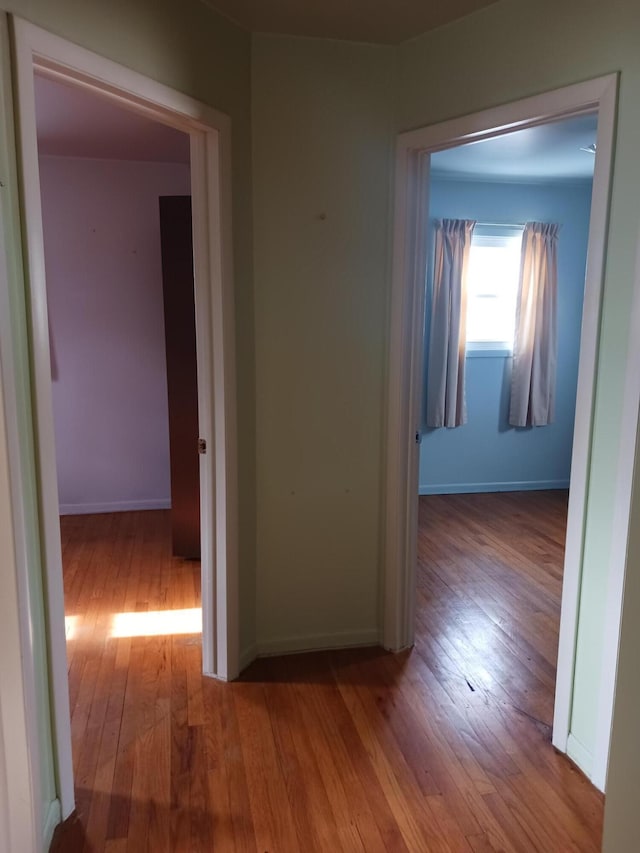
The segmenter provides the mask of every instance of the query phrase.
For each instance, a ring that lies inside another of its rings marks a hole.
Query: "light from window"
[[[202,608],[190,608],[188,609],[149,611],[137,611],[121,612],[113,614],[110,636],[114,638],[134,637],[163,636],[183,634],[202,634]]]
[[[506,235],[474,234],[471,242],[468,278],[466,341],[483,349],[492,344],[502,349],[512,349],[514,339],[517,295],[520,267],[522,231],[511,231]]]

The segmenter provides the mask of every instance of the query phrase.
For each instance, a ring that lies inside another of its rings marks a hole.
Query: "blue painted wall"
[[[533,220],[555,222],[562,224],[558,247],[559,286],[558,309],[558,365],[555,424],[516,430],[508,425],[511,358],[506,356],[476,357],[468,355],[466,365],[466,387],[468,423],[455,429],[429,429],[423,424],[419,482],[421,494],[567,487],[569,483],[588,231],[592,183],[519,184],[508,183],[465,182],[433,179],[431,183],[430,218],[467,218],[483,222],[515,223]],[[426,354],[428,350],[429,311],[427,307],[427,317]]]

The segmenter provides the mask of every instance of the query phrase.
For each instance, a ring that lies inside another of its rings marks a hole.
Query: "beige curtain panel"
[[[427,381],[427,426],[453,428],[466,423],[465,382],[467,280],[469,257],[474,221],[444,219],[436,223],[433,287]]]
[[[509,424],[516,427],[549,425],[554,420],[557,349],[557,254],[558,225],[532,222],[526,224],[523,236],[521,267],[517,307],[511,388]]]

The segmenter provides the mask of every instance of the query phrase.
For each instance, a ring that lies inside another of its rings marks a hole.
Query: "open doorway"
[[[550,736],[553,719],[566,529],[597,124],[596,113],[571,117],[433,153],[429,182],[429,251],[425,331],[425,398],[420,451],[418,533],[418,625],[431,626],[417,641],[425,654],[445,659],[473,689],[488,692],[535,720]],[[526,412],[527,426],[514,425],[510,410],[521,260],[526,222],[548,225],[553,268],[541,284],[553,289],[548,302],[553,335],[545,338],[540,360],[547,356],[553,365],[544,412]],[[466,315],[460,331],[465,354],[457,384],[462,392],[457,426],[436,426],[437,370],[440,314],[434,313],[436,286],[433,241],[442,220],[470,223],[465,286]],[[433,363],[429,363],[430,343],[433,347]]]
[[[523,130],[567,118],[597,113],[598,123],[579,360],[575,426],[571,467],[571,486],[567,517],[556,687],[553,720],[553,744],[564,753],[569,743],[578,610],[596,370],[598,361],[598,339],[617,84],[617,78],[609,76],[399,135],[397,151],[388,407],[383,638],[386,648],[397,649],[411,646],[415,639],[419,464],[423,390],[425,283],[428,253],[428,194],[431,159],[439,152],[470,142],[500,137],[515,130]],[[621,482],[616,499],[623,511],[629,504],[629,492]],[[603,754],[609,741],[607,734],[602,740]],[[597,776],[596,784],[603,787],[604,777]],[[602,766],[601,755],[594,760]]]
[[[145,673],[171,671],[179,660],[193,657],[193,670],[202,670],[202,628],[198,386],[191,206],[190,146],[188,134],[135,114],[74,86],[36,74],[34,78],[58,492],[59,498],[71,730],[77,813],[88,819],[96,784],[86,768],[108,764],[116,786],[130,764],[135,740],[108,737],[109,717],[122,733],[136,728],[144,702]]]
[[[202,670],[204,674],[229,679],[238,673],[237,548],[234,320],[231,251],[230,125],[228,117],[203,104],[22,21],[13,20],[22,194],[28,269],[28,306],[33,385],[29,392],[33,400],[41,551],[46,593],[48,643],[58,784],[63,819],[74,809],[74,795],[67,662],[65,642],[64,599],[52,378],[52,347],[55,363],[55,340],[50,340],[36,119],[35,74],[81,89],[147,120],[158,123],[188,136],[190,167],[190,192],[193,209],[193,275],[189,285],[195,291],[198,427],[201,452],[199,456],[201,527]],[[26,488],[30,475],[14,462],[15,481]],[[184,198],[182,184],[177,194]],[[176,196],[175,185],[168,195]]]

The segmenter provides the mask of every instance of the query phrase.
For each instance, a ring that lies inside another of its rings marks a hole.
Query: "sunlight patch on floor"
[[[113,638],[172,635],[183,634],[197,634],[202,632],[202,608],[190,608],[188,609],[130,612],[122,612],[114,614],[109,635]]]
[[[66,640],[69,641],[73,640],[76,634],[78,629],[78,625],[79,617],[76,615],[65,616],[65,632]]]

